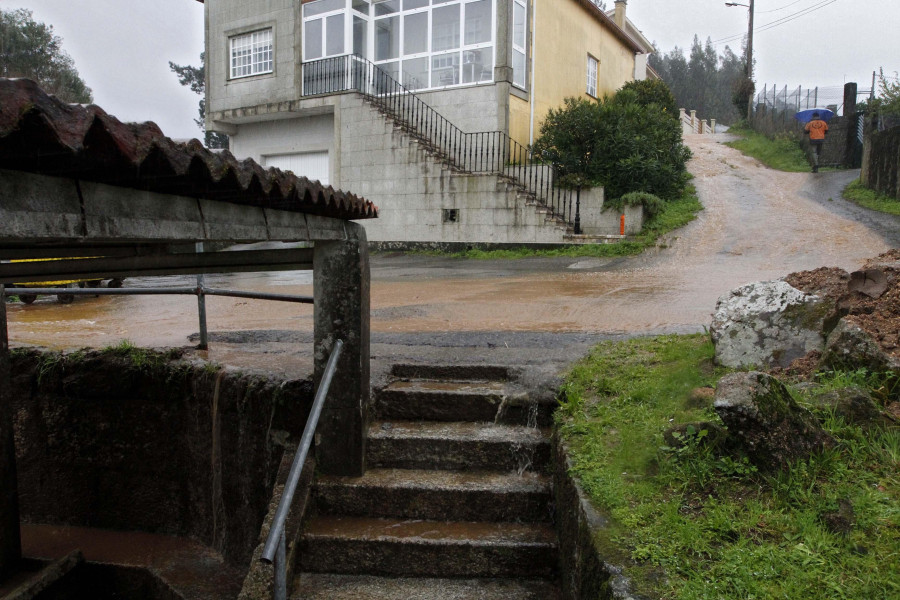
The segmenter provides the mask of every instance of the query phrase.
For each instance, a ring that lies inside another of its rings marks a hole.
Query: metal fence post
[[[204,350],[208,350],[208,337],[207,322],[206,307],[204,289],[204,274],[197,274],[197,281],[198,314],[199,324],[200,342],[197,348]],[[203,241],[196,243],[196,253],[203,253]]]

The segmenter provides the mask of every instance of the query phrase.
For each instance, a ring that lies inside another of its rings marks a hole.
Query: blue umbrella
[[[835,116],[833,111],[825,108],[813,108],[797,112],[793,117],[802,123],[808,123],[812,120],[815,113],[818,113],[819,119],[827,122]]]

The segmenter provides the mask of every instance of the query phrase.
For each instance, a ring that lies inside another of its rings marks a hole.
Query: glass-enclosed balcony
[[[314,0],[303,5],[303,63],[309,63],[327,58],[351,54],[365,58],[410,90],[426,90],[469,85],[493,81],[495,54],[496,0]]]

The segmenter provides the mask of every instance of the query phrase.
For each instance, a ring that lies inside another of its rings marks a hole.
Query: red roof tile
[[[205,148],[197,139],[182,144],[166,137],[155,123],[123,123],[98,107],[67,104],[45,93],[31,79],[0,79],[0,168],[78,179],[143,190],[312,214],[349,220],[377,218],[377,209],[374,204],[362,198],[275,168],[265,168],[250,159],[239,161],[228,151],[214,152]]]

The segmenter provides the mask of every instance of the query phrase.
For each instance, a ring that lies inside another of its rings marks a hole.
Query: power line
[[[783,17],[754,29],[754,33],[766,31],[787,23],[812,13],[838,1],[839,0],[821,0],[818,4],[812,5],[790,15]],[[712,42],[713,46],[742,39],[747,34],[737,34],[716,40]]]
[[[769,10],[765,11],[756,11],[758,15],[759,14],[765,14],[773,12],[778,12],[803,1],[805,0],[796,0],[796,1],[786,5],[779,8]]]

